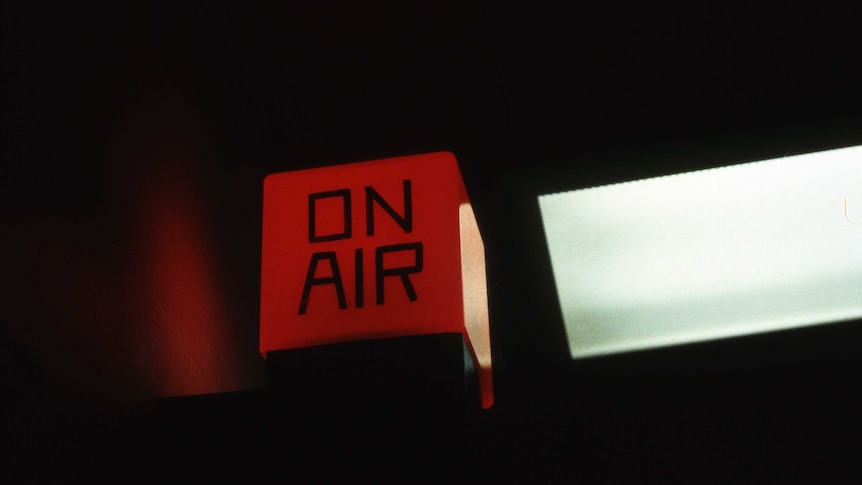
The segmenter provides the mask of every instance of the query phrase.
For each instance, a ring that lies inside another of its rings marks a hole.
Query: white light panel
[[[854,147],[541,196],[539,203],[571,355],[577,358],[862,318],[862,147]]]

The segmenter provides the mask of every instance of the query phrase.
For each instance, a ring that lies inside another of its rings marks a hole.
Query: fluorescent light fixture
[[[539,203],[571,355],[578,358],[862,318],[862,147],[853,147],[540,196]]]

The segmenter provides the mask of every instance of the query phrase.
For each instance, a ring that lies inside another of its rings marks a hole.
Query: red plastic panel
[[[462,332],[469,343],[481,382],[483,407],[490,407],[493,401],[483,247],[454,155],[447,152],[426,154],[269,175],[264,183],[260,350],[265,357],[266,352],[355,340],[451,332]]]

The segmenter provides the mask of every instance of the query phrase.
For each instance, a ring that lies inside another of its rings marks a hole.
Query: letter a
[[[306,313],[311,290],[312,286],[319,285],[334,284],[340,309],[347,309],[347,304],[342,280],[338,266],[335,252],[322,252],[312,254],[308,271],[303,290],[298,314],[302,315]],[[329,260],[332,276],[328,277],[316,278],[315,276],[318,262],[323,259]]]

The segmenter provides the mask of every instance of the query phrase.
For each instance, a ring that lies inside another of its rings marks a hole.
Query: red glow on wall
[[[142,287],[144,332],[148,334],[149,345],[140,349],[153,364],[152,382],[156,396],[169,396],[221,392],[239,387],[225,295],[221,294],[217,264],[191,175],[180,160],[173,163],[159,163],[143,186],[140,219],[142,263],[140,275],[146,283]]]
[[[215,156],[210,138],[184,89],[166,79],[143,84],[125,102],[113,123],[96,179],[68,180],[71,194],[86,190],[99,204],[90,208],[71,201],[71,210],[52,206],[52,213],[0,226],[0,264],[9,283],[0,318],[0,328],[44,370],[47,379],[96,399],[120,400],[234,391],[262,386],[263,370],[253,345],[254,322],[236,317],[240,283],[228,285],[224,273],[231,261],[244,258],[219,245],[216,205],[208,193],[220,173],[213,170]],[[33,192],[32,197],[63,203],[56,194]]]

